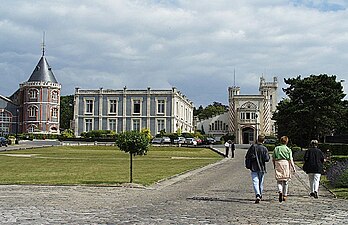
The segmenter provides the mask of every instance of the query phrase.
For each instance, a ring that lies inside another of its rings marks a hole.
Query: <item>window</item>
[[[93,112],[93,100],[86,100],[85,105],[85,113],[89,113],[92,114]]]
[[[33,106],[30,106],[28,109],[29,117],[37,117],[37,113],[38,111],[37,107]]]
[[[140,119],[133,119],[132,122],[132,130],[136,131],[140,131],[141,127],[140,129]]]
[[[52,117],[57,118],[58,116],[58,109],[57,108],[53,108],[52,111],[51,115]]]
[[[163,119],[158,119],[157,122],[157,133],[158,133],[163,130],[165,130],[165,120]]]
[[[140,114],[141,110],[141,101],[139,100],[133,100],[133,114]]]
[[[92,119],[85,119],[85,132],[89,132],[89,131],[93,130],[93,125],[92,127],[93,123],[92,125]]]
[[[33,133],[34,132],[36,127],[34,126],[36,125],[29,125],[28,130],[27,128],[28,133]]]
[[[29,92],[29,98],[32,99],[37,99],[37,92],[38,94],[37,90],[33,89],[30,89]]]
[[[113,100],[109,100],[109,114],[116,114],[117,112],[117,100],[111,99]]]
[[[52,91],[52,100],[58,100],[58,92],[56,91]]]
[[[164,114],[165,112],[165,100],[158,100],[157,103],[157,113],[160,114]]]
[[[116,129],[116,119],[109,119],[109,128],[107,129],[111,130],[116,131],[117,127]]]
[[[242,112],[240,115],[241,120],[250,120],[250,119],[254,120],[258,117],[257,116],[255,112]]]
[[[5,122],[11,122],[11,118],[12,118],[10,114],[6,112],[0,112],[0,122],[5,123],[3,122],[7,123]]]

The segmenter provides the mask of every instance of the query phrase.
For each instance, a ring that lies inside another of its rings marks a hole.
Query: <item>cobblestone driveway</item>
[[[62,186],[34,186],[6,185],[0,186],[0,224],[348,224],[348,201],[336,199],[321,186],[319,199],[309,198],[306,183],[306,175],[301,172],[291,181],[289,190],[290,194],[287,202],[280,203],[277,201],[276,184],[271,163],[267,164],[269,171],[266,177],[264,198],[260,204],[254,204],[254,199],[249,171],[244,168],[243,161],[245,150],[237,149],[235,159],[225,159],[218,163],[174,178],[146,188],[106,187]]]

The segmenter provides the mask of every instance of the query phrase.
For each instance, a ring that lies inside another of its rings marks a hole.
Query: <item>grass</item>
[[[348,199],[348,188],[335,188],[331,186],[329,181],[327,180],[326,176],[321,176],[321,183],[322,183],[331,191],[337,196],[335,197],[346,199]]]
[[[0,152],[0,184],[25,184],[60,185],[115,185],[129,182],[129,154],[121,151],[116,147],[112,146],[61,146],[45,148],[4,152]],[[162,179],[213,163],[221,159],[222,157],[208,149],[203,148],[151,147],[147,155],[133,157],[133,183],[137,183],[143,185],[150,185]]]

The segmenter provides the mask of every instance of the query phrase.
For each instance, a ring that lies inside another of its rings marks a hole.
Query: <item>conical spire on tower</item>
[[[42,51],[42,55],[40,60],[32,73],[28,81],[29,82],[34,82],[40,81],[47,82],[58,83],[45,57],[45,33],[43,33]]]

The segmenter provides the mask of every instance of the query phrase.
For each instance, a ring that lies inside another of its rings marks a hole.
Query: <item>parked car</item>
[[[4,137],[0,137],[0,147],[5,146],[7,147],[8,143],[8,140]]]
[[[185,142],[185,138],[183,137],[178,137],[176,140],[175,138],[173,142],[175,143],[173,144],[184,144]]]
[[[153,144],[162,144],[162,140],[164,139],[161,138],[155,138],[150,142]]]
[[[195,138],[186,138],[185,141],[186,144],[189,145],[197,145],[197,142]]]
[[[216,143],[216,140],[214,138],[209,137],[204,140],[204,144],[209,144],[207,145],[212,144]]]
[[[163,136],[162,139],[163,139],[163,143],[169,144],[170,142],[171,144],[171,139],[169,137]]]
[[[276,144],[277,142],[277,140],[275,139],[265,139],[264,142],[264,144]]]
[[[200,138],[196,138],[197,144],[198,145],[204,144],[203,143],[203,142]]]

